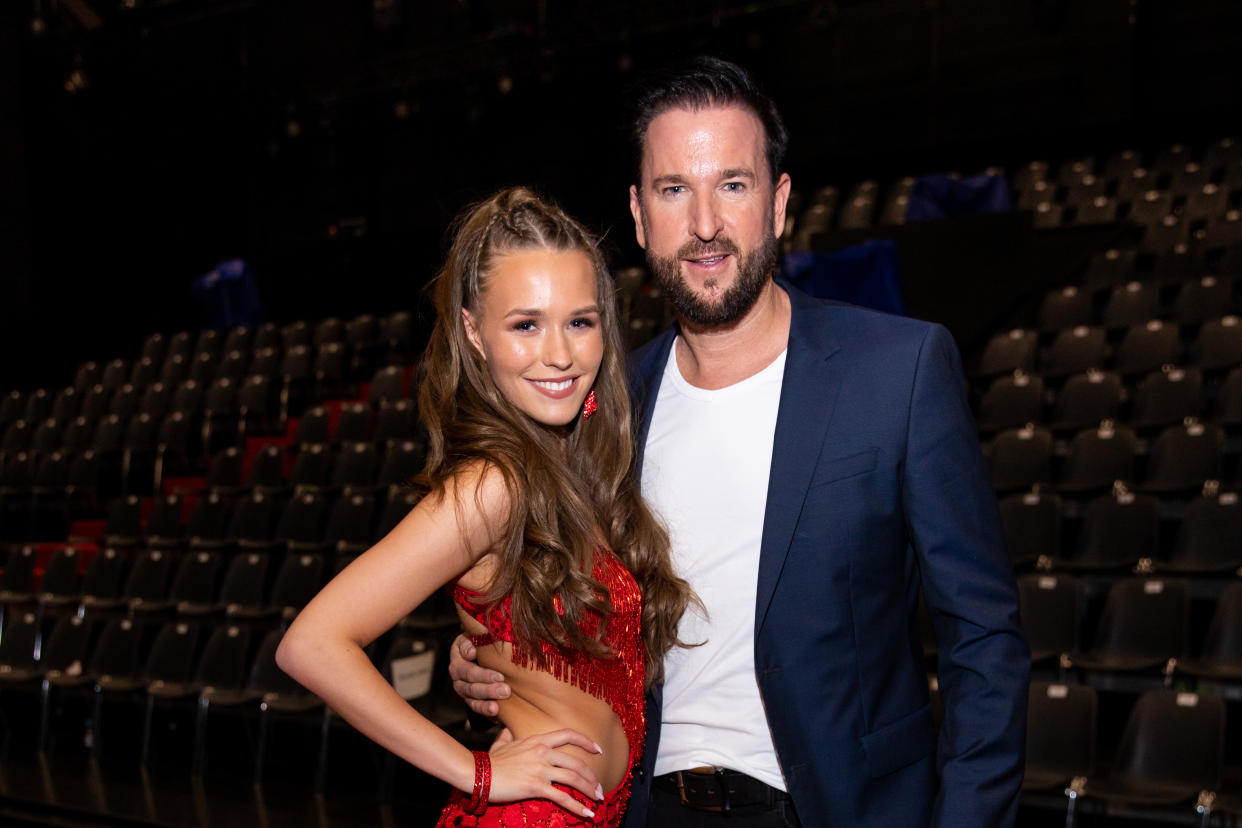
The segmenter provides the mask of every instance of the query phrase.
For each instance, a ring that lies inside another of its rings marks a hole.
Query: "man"
[[[706,606],[682,620],[681,639],[703,645],[669,654],[664,684],[651,693],[647,749],[634,780],[627,825],[719,824],[837,826],[999,826],[1013,823],[1020,783],[1029,657],[1017,620],[1017,598],[964,390],[956,346],[942,327],[815,299],[775,281],[777,239],[784,225],[790,178],[779,170],[787,138],[777,110],[742,69],[720,60],[700,59],[653,82],[640,97],[634,133],[640,162],[629,204],[650,268],[677,313],[678,323],[631,359],[636,414],[642,422],[644,495],[669,526],[675,563]],[[936,742],[916,615],[921,586],[939,639],[939,684],[947,713]],[[454,647],[454,686],[482,712],[502,689],[465,659]]]

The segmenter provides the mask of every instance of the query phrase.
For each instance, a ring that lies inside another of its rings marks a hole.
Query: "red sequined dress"
[[[603,641],[617,653],[613,658],[597,658],[544,643],[540,646],[547,670],[558,679],[607,702],[619,718],[630,746],[626,773],[620,785],[605,794],[604,802],[596,801],[569,787],[557,785],[596,813],[589,821],[545,799],[531,799],[491,805],[477,818],[464,812],[469,795],[455,790],[441,814],[438,826],[477,826],[488,828],[507,826],[619,826],[630,794],[630,769],[643,750],[645,728],[644,683],[644,648],[641,632],[641,593],[632,575],[612,552],[602,551],[597,554],[593,573],[596,580],[608,589],[614,611],[607,620]],[[539,669],[529,653],[514,640],[511,615],[512,597],[506,597],[489,613],[485,604],[475,603],[481,594],[458,586],[453,589],[454,600],[489,631],[471,638],[476,647],[500,641],[513,644],[511,659],[516,666]]]

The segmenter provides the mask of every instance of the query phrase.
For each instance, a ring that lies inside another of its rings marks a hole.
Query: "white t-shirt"
[[[759,560],[774,436],[786,355],[784,351],[768,367],[734,385],[712,391],[691,386],[678,370],[675,343],[665,368],[644,449],[641,484],[643,496],[670,531],[674,565],[705,605],[707,617],[692,609],[680,622],[679,635],[687,643],[706,642],[696,648],[675,648],[666,656],[661,731],[655,769],[656,775],[703,766],[720,766],[743,772],[781,790],[786,790],[760,696],[754,668],[754,621]]]

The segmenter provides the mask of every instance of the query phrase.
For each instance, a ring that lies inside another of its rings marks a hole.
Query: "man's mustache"
[[[697,240],[688,242],[678,250],[677,258],[682,260],[691,259],[700,259],[723,255],[737,255],[740,251],[736,244],[726,238],[718,238],[708,242]]]

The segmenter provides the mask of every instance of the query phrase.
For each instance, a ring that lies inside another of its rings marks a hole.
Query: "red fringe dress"
[[[483,814],[476,817],[463,811],[470,795],[455,790],[440,815],[437,826],[474,826],[496,828],[503,826],[619,826],[630,794],[630,769],[642,752],[645,733],[644,672],[645,657],[641,629],[641,594],[633,577],[616,556],[605,550],[597,554],[593,573],[596,580],[608,589],[614,610],[606,625],[603,641],[616,652],[616,657],[600,659],[545,643],[540,646],[548,671],[559,680],[578,688],[608,703],[620,720],[630,746],[626,772],[622,782],[600,802],[564,785],[556,785],[595,812],[595,818],[587,820],[545,799],[530,799],[489,805]],[[489,613],[485,604],[475,603],[480,593],[458,586],[453,589],[454,600],[468,613],[487,628],[488,633],[471,637],[476,647],[497,642],[513,643],[511,662],[520,667],[539,669],[532,656],[514,641],[511,616],[512,596],[506,597]]]

